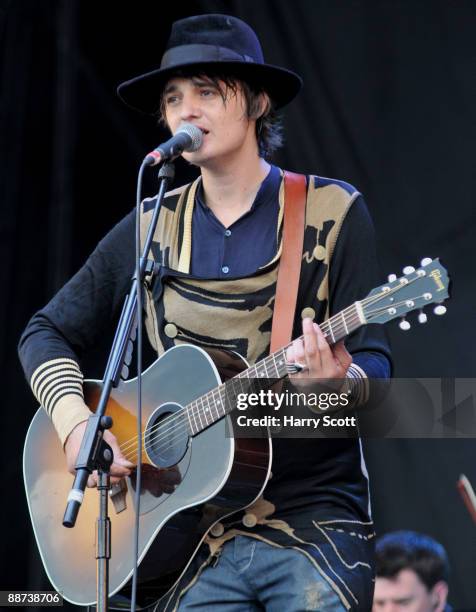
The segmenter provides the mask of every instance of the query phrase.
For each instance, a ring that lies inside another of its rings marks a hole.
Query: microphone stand
[[[159,172],[159,190],[140,261],[139,278],[134,274],[130,291],[125,301],[108,360],[102,383],[102,390],[95,414],[90,416],[85,430],[75,466],[76,472],[72,488],[69,494],[63,520],[63,526],[70,528],[74,527],[83,498],[88,477],[94,470],[98,470],[98,485],[100,510],[96,525],[97,531],[96,535],[97,541],[96,553],[97,565],[97,610],[106,612],[108,608],[109,561],[111,554],[111,535],[110,520],[107,514],[108,492],[110,488],[110,468],[114,460],[112,448],[103,440],[104,431],[112,426],[112,419],[105,413],[112,388],[119,386],[123,367],[130,363],[128,350],[136,328],[138,283],[141,287],[145,281],[158,273],[158,266],[151,260],[147,259],[158,220],[161,204],[169,183],[173,180],[175,170],[172,163],[164,163]],[[142,181],[142,174],[148,163],[145,159],[139,171],[139,188]]]

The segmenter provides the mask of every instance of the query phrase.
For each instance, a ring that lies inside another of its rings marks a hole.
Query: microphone
[[[193,124],[187,123],[182,123],[175,134],[168,140],[164,143],[160,145],[146,156],[144,160],[145,165],[154,166],[161,162],[170,160],[176,158],[184,151],[195,151],[199,149],[202,144],[203,137],[202,130]]]

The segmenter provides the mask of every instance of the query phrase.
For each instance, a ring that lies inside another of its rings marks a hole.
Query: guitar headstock
[[[414,310],[420,309],[421,311],[418,317],[420,323],[426,322],[426,315],[422,309],[430,304],[439,304],[434,309],[435,314],[440,315],[446,313],[446,307],[440,304],[448,298],[449,278],[447,272],[438,259],[432,260],[428,258],[421,261],[421,268],[416,269],[410,266],[403,270],[404,275],[398,279],[394,274],[389,277],[389,282],[378,287],[371,291],[367,297],[360,303],[367,323],[385,323],[393,319],[401,317],[400,328],[406,330],[410,328],[410,323],[404,319],[405,315]]]

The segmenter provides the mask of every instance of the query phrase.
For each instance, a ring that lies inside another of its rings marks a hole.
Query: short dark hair
[[[276,113],[274,102],[267,93],[259,84],[246,80],[241,76],[220,73],[215,71],[198,71],[192,67],[176,71],[171,78],[190,78],[194,77],[205,78],[211,82],[219,91],[224,103],[226,102],[228,91],[231,90],[234,95],[241,89],[245,100],[247,117],[256,120],[256,137],[260,156],[269,160],[275,151],[282,146],[283,142],[281,117]],[[165,97],[162,93],[157,116],[159,123],[165,124]],[[269,101],[265,109],[261,114],[261,94],[266,94]]]
[[[430,537],[413,531],[396,531],[383,536],[376,542],[376,576],[392,579],[403,569],[412,569],[430,591],[438,581],[448,582],[449,574],[449,564],[446,552],[442,545]]]

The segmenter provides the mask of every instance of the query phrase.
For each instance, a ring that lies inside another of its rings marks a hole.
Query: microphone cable
[[[143,177],[144,171],[147,166],[144,159],[139,170],[137,183],[136,196],[135,233],[135,273],[137,281],[136,289],[137,313],[136,317],[137,343],[136,347],[137,351],[137,434],[138,442],[136,476],[135,507],[135,518],[133,544],[134,542],[133,555],[134,560],[133,567],[131,607],[131,612],[135,612],[136,608],[137,580],[139,548],[140,506],[142,463],[142,359],[142,323],[143,319],[142,306],[142,285],[140,276],[141,256],[140,214],[141,210],[141,198]]]

